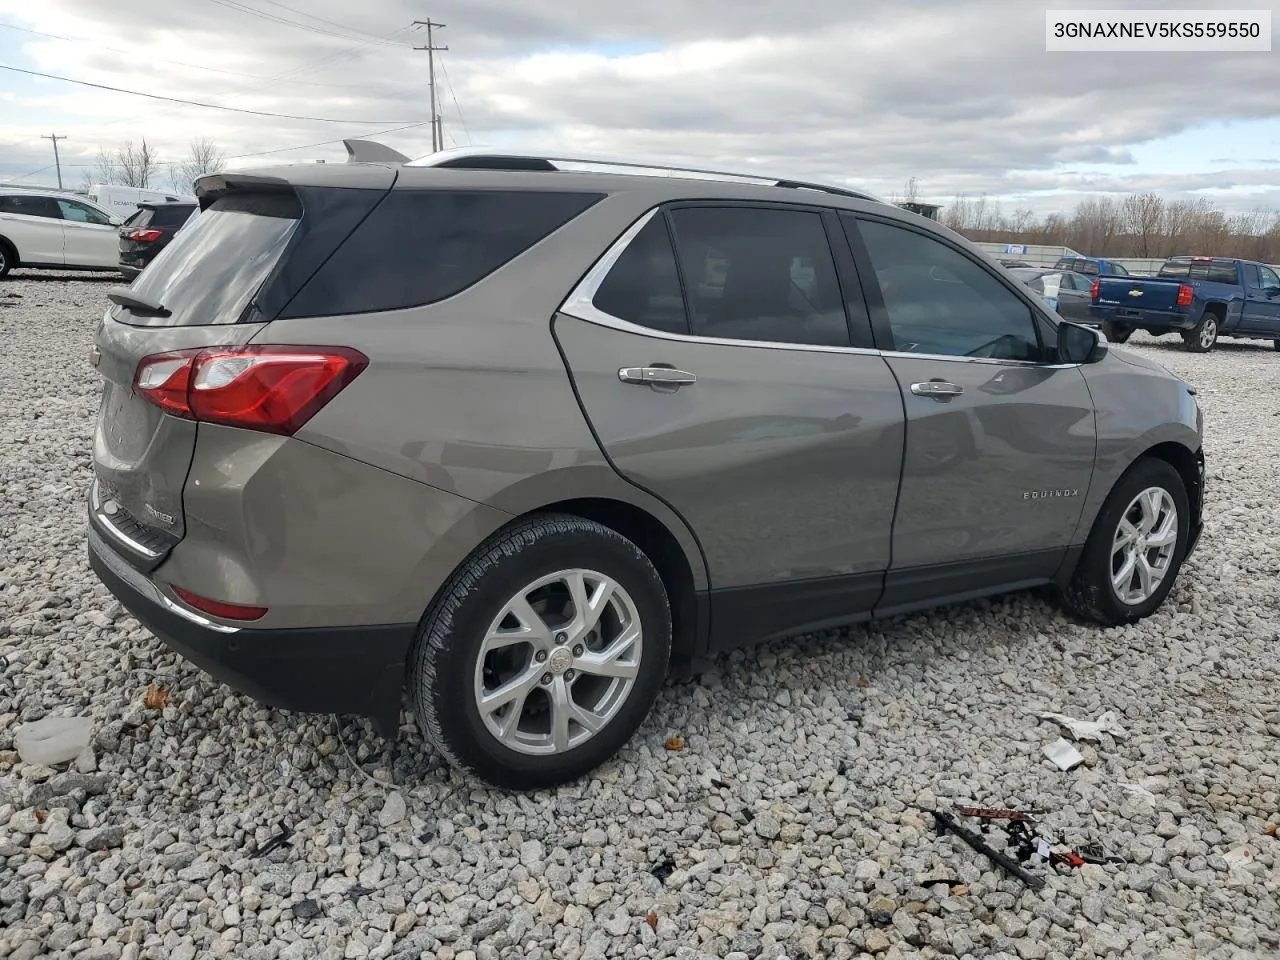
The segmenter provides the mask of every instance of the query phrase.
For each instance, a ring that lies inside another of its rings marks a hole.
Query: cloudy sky
[[[426,54],[412,49],[426,38],[408,24],[427,15],[447,25],[436,41],[449,44],[440,76],[446,144],[532,147],[663,157],[864,186],[890,197],[917,176],[922,197],[944,202],[959,193],[987,194],[1040,211],[1072,206],[1082,195],[1152,189],[1170,196],[1206,196],[1228,209],[1280,208],[1280,53],[1087,54],[1045,52],[1044,5],[1014,0],[896,0],[891,4],[822,0],[654,0],[632,5],[613,0],[558,0],[540,4],[493,0],[0,0],[0,65],[154,94],[268,113],[342,121],[297,120],[178,105],[0,69],[0,178],[53,184],[52,147],[40,134],[60,133],[65,180],[78,185],[99,149],[146,136],[165,160],[181,160],[192,137],[211,137],[237,165],[260,160],[344,158],[341,137],[371,135],[414,157],[430,151]],[[1053,3],[1056,8],[1169,8],[1173,2]]]

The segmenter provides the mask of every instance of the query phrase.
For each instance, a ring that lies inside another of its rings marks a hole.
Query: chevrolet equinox
[[[636,733],[667,675],[742,645],[1025,588],[1048,586],[1068,613],[1110,626],[1136,622],[1163,603],[1200,532],[1203,489],[1202,420],[1194,389],[1159,367],[1054,314],[1040,298],[962,238],[930,221],[854,190],[747,175],[465,150],[409,161],[303,164],[201,178],[198,213],[131,286],[112,288],[90,355],[104,382],[88,502],[90,561],[99,578],[144,625],[191,662],[262,702],[289,710],[361,714],[394,736],[406,690],[420,728],[451,763],[501,788],[532,789],[576,780],[612,756]]]

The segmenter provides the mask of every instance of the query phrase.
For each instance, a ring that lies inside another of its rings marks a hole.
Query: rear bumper
[[[1096,323],[1111,322],[1119,325],[1151,331],[1160,330],[1188,330],[1195,327],[1198,319],[1185,314],[1156,311],[1133,310],[1114,306],[1094,304],[1089,308],[1092,321]]]
[[[114,550],[91,516],[88,532],[88,553],[91,568],[108,589],[137,620],[173,650],[220,681],[266,705],[298,712],[356,714],[373,718],[383,736],[393,737],[398,728],[407,654],[416,632],[416,624],[358,627],[255,630],[216,623],[187,610],[168,598],[150,578],[129,566]]]

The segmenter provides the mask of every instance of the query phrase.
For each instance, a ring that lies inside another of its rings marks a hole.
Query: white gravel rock
[[[813,956],[1222,957],[1274,955],[1279,944],[1280,843],[1263,830],[1280,819],[1280,686],[1275,682],[1280,620],[1280,513],[1274,466],[1280,438],[1277,356],[1270,347],[1226,342],[1204,357],[1139,335],[1125,348],[1155,358],[1198,385],[1205,410],[1210,487],[1205,538],[1164,609],[1137,626],[1106,631],[1069,621],[1033,594],[1017,595],[725,655],[697,682],[669,685],[636,739],[586,782],[543,794],[508,796],[459,777],[410,730],[390,751],[365,724],[281,713],[235,694],[163,648],[99,586],[85,564],[83,500],[99,387],[85,357],[109,281],[17,274],[0,285],[0,808],[0,955],[185,960],[203,957],[446,960]],[[955,839],[934,837],[926,809],[954,804],[1045,808],[1047,829],[1073,843],[1096,842],[1128,863],[1047,874],[1045,890],[1031,893]],[[54,770],[21,764],[12,746],[17,724],[68,713],[93,718],[93,753]],[[1039,712],[1094,718],[1110,709],[1129,735],[1084,746],[1085,764],[1063,775],[1039,753],[1060,731]],[[142,705],[149,682],[172,691],[163,712]],[[662,749],[671,731],[685,736],[684,751]]]

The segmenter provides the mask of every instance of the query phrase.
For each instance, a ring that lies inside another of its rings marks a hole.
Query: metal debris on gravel
[[[596,960],[607,957],[792,957],[1214,958],[1275,956],[1280,939],[1280,840],[1265,831],[1280,818],[1280,589],[1280,499],[1276,495],[1280,357],[1269,344],[1225,343],[1203,356],[1139,335],[1128,345],[1194,382],[1206,414],[1210,490],[1205,537],[1165,608],[1136,627],[1106,630],[1070,622],[1031,593],[730,654],[696,682],[669,685],[634,742],[586,783],[538,795],[505,795],[457,777],[409,725],[392,752],[363,723],[285,714],[236,695],[167,651],[110,598],[86,568],[83,501],[99,387],[86,355],[109,280],[17,273],[2,285],[13,301],[0,315],[0,956],[192,960],[197,957]],[[1074,845],[1093,843],[1126,863],[1045,873],[1045,888],[1032,892],[954,838],[934,836],[925,810],[955,805],[1048,810],[1041,822]],[[22,764],[12,742],[16,726],[51,715],[91,717],[95,729],[87,772]],[[1091,718],[1112,710],[1128,736],[1081,747],[1085,763],[1063,774],[1040,751],[1061,732],[1046,711]],[[150,683],[172,692],[159,712],[142,704]],[[684,750],[663,748],[671,730],[682,731]]]

